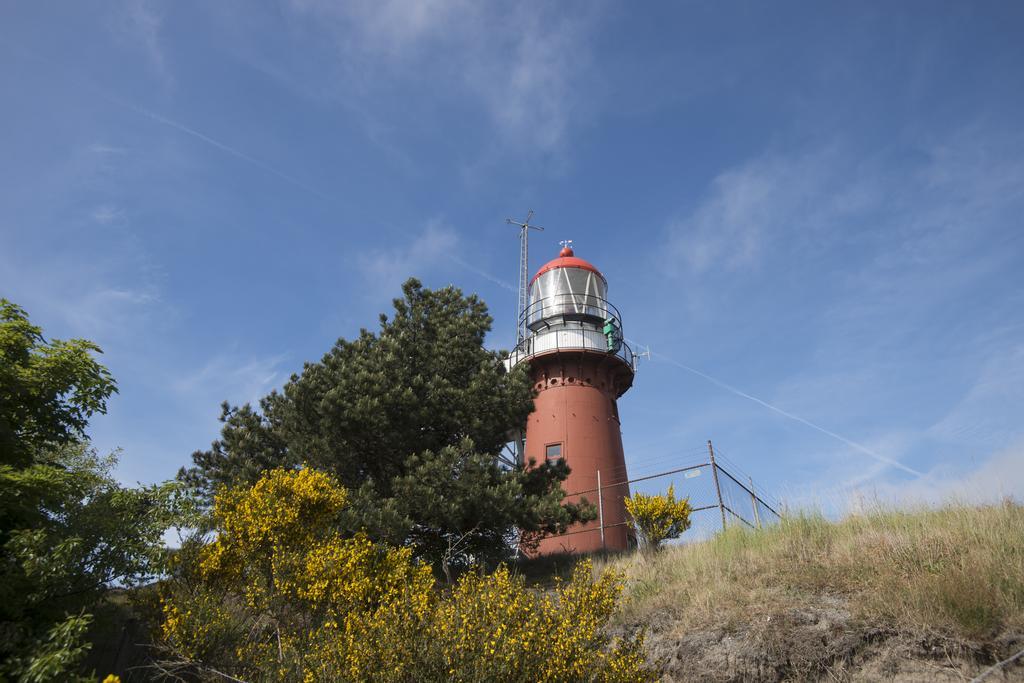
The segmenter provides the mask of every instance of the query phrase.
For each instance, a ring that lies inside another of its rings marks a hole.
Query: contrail
[[[665,362],[697,375],[718,386],[734,394],[754,402],[770,410],[833,438],[881,462],[897,468],[915,476],[922,477],[922,473],[895,460],[879,454],[864,446],[843,436],[757,398],[707,374],[660,354],[652,351],[652,355]],[[115,100],[121,105],[156,122],[187,134],[248,163],[322,199],[332,201],[331,197],[308,185],[302,181],[197,130],[145,108],[120,100]],[[508,282],[490,274],[468,263],[456,256],[449,256],[450,260],[472,272],[511,292],[516,292],[517,288]]]
[[[168,118],[144,107],[137,105],[118,96],[97,83],[87,75],[71,71],[78,81],[112,103],[130,110],[151,120],[189,135],[250,164],[324,200],[333,201],[332,197],[322,192],[298,179],[205,134],[186,125]],[[19,57],[27,57],[53,67],[59,67],[56,63],[36,53],[0,40],[0,45],[6,48]]]
[[[107,95],[108,98],[120,105],[156,122],[174,129],[196,138],[218,149],[246,162],[326,201],[333,201],[331,197],[308,185],[300,180],[273,167],[241,151],[186,125],[138,105]],[[513,293],[518,291],[514,285],[479,268],[454,255],[448,255],[447,258],[463,268]]]
[[[667,363],[697,375],[718,386],[734,394],[747,399],[792,420],[796,421],[837,440],[869,456],[878,461],[897,468],[918,477],[924,476],[924,474],[895,460],[882,455],[866,447],[839,434],[811,422],[799,416],[786,411],[738,389],[705,373],[667,357],[659,353],[652,352],[652,355]]]
[[[266,163],[187,125],[169,118],[149,109],[126,100],[94,82],[90,77],[80,74],[76,74],[77,79],[104,99],[160,124],[184,133],[281,179],[292,185],[330,203],[337,199]],[[513,293],[517,291],[516,287],[508,282],[476,267],[456,256],[449,256],[450,260],[470,271]],[[18,57],[27,57],[54,67],[53,62],[31,51],[11,45],[0,39],[0,45],[13,52]]]
[[[457,256],[453,255],[446,255],[449,259],[465,269],[511,292],[515,293],[518,291],[517,287],[506,281],[483,270],[476,267]]]
[[[796,421],[837,440],[879,461],[919,477],[924,474],[895,460],[879,454],[864,446],[843,436],[757,398],[707,374],[653,351],[651,355],[665,362],[697,375],[734,394],[747,399],[792,420]],[[297,187],[328,201],[332,198],[299,180],[199,131],[142,107],[118,99],[118,103],[152,120],[194,137],[252,165],[276,176]],[[512,284],[470,264],[457,256],[449,255],[449,259],[464,268],[513,293],[519,291]]]
[[[248,163],[322,199],[332,201],[331,197],[308,185],[300,180],[277,169],[239,150],[217,140],[197,130],[145,108],[117,98],[110,98],[118,104],[154,121],[189,135]]]
[[[718,386],[734,394],[754,402],[776,413],[809,427],[857,450],[882,463],[896,468],[918,477],[923,477],[923,473],[893,459],[882,455],[861,444],[799,416],[782,409],[698,370],[674,360],[660,353],[651,351],[651,355],[663,361],[697,375]],[[512,292],[517,292],[517,287],[466,262],[457,256],[448,256],[452,261],[472,272]],[[631,340],[634,345],[639,345]]]

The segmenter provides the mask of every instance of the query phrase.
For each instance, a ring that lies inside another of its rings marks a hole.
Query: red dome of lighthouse
[[[551,270],[559,268],[580,268],[595,273],[605,281],[603,274],[592,264],[585,260],[575,257],[573,249],[568,246],[564,246],[560,252],[559,257],[553,259],[541,267],[532,278],[530,282],[531,286],[540,275]]]

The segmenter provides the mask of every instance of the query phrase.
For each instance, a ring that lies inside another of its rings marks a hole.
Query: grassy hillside
[[[621,571],[629,578],[617,626],[626,631],[643,625],[649,630],[649,652],[665,662],[668,680],[878,679],[901,680],[961,680],[1024,648],[1024,507],[1008,503],[989,507],[952,506],[937,510],[877,511],[832,523],[818,515],[795,515],[764,531],[734,528],[707,542],[666,549],[653,558],[631,555],[607,560],[603,566]],[[1009,672],[1012,680],[1024,679],[1019,669]],[[988,680],[1011,680],[995,675]]]

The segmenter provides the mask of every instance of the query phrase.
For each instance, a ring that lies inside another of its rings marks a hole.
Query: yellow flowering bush
[[[250,488],[241,487],[224,490],[214,498],[214,518],[218,533],[217,539],[204,550],[200,563],[201,571],[209,577],[217,576],[230,581],[240,579],[239,572],[256,572],[261,580],[277,574],[282,565],[316,544],[335,535],[333,524],[348,502],[347,491],[336,485],[327,474],[308,469],[293,471],[277,469],[271,471]]]
[[[584,561],[577,565],[570,580],[545,593],[529,589],[522,580],[503,568],[488,576],[470,573],[461,578],[447,599],[439,602],[429,626],[427,642],[434,648],[423,671],[429,672],[428,680],[473,681],[618,681],[627,682],[656,680],[656,674],[645,667],[641,637],[613,641],[603,632],[622,588],[621,577],[608,572],[593,582],[591,563]]]
[[[221,681],[224,674],[244,680],[367,681],[654,681],[654,673],[645,667],[640,637],[613,641],[603,632],[621,589],[620,577],[608,574],[594,581],[589,563],[581,563],[570,580],[545,593],[534,591],[504,568],[490,575],[467,572],[449,592],[438,588],[430,568],[413,560],[411,549],[383,547],[360,534],[346,539],[338,530],[337,519],[347,503],[347,493],[327,475],[307,469],[271,471],[253,487],[225,491],[215,500],[216,539],[202,546],[164,590],[162,636],[182,673]]]
[[[665,540],[677,538],[691,526],[690,516],[692,511],[688,497],[677,501],[674,494],[674,487],[670,485],[665,495],[647,495],[637,492],[625,500],[626,509],[636,528],[643,550],[650,552],[656,551]]]

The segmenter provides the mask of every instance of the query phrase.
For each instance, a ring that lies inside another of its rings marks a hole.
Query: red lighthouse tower
[[[529,284],[529,301],[520,324],[525,324],[526,335],[509,358],[511,366],[528,361],[536,394],[534,411],[527,420],[524,454],[527,463],[563,459],[572,471],[562,486],[574,502],[583,497],[599,507],[600,520],[572,528],[567,535],[542,539],[538,554],[626,549],[630,541],[623,499],[629,496],[617,401],[632,385],[635,373],[635,358],[622,336],[622,320],[618,311],[607,299],[608,282],[594,265],[575,256],[571,247],[565,246],[557,257],[540,268]]]

